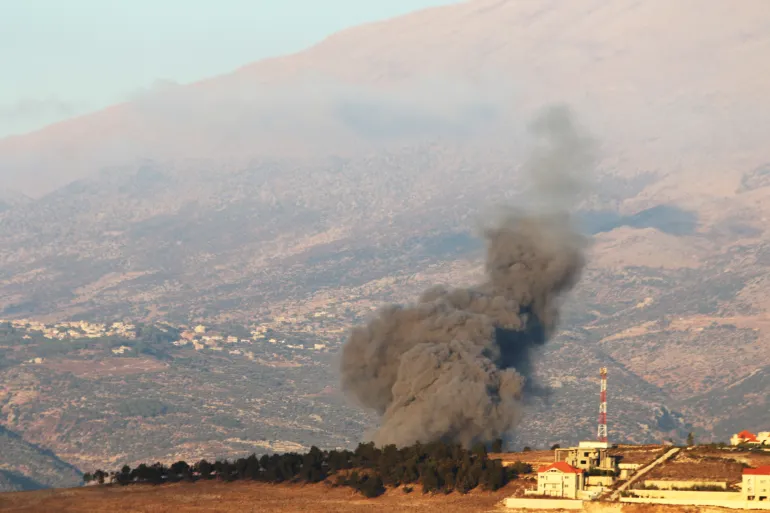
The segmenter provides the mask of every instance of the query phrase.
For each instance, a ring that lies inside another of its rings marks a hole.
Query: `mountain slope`
[[[635,2],[475,1],[348,30],[300,54],[249,65],[231,74],[195,84],[151,91],[127,104],[0,143],[0,173],[37,199],[0,211],[0,318],[174,320],[187,324],[233,323],[292,332],[311,346],[316,338],[336,350],[350,326],[387,301],[410,301],[434,283],[472,284],[480,272],[480,246],[472,231],[488,205],[527,202],[519,169],[530,141],[522,134],[532,109],[551,100],[568,100],[602,145],[602,161],[580,206],[584,229],[591,235],[586,274],[564,309],[563,332],[541,355],[539,378],[554,389],[550,402],[534,402],[514,440],[539,445],[591,435],[595,412],[595,367],[609,366],[617,416],[611,428],[613,438],[648,442],[680,437],[691,428],[724,439],[734,424],[708,404],[731,404],[741,393],[748,398],[732,411],[744,429],[766,429],[761,390],[770,361],[769,247],[770,187],[768,176],[770,121],[770,75],[761,72],[770,49],[770,13],[764,1],[748,0],[729,7],[722,1]],[[104,425],[130,425],[88,402],[75,384],[26,400],[42,387],[20,383],[18,367],[0,370],[20,410],[0,422],[76,461],[99,462],[127,453],[180,455],[242,450],[265,432],[286,432],[285,425],[304,426],[307,416],[326,414],[317,403],[289,404],[264,420],[247,404],[239,408],[268,423],[263,432],[218,425],[201,434],[191,415],[169,424],[139,420],[129,428],[145,434],[129,441]],[[286,390],[246,376],[267,374],[254,361],[189,351],[225,378],[215,397],[224,413],[244,400],[284,405]],[[319,360],[317,373],[279,371],[280,382],[312,394],[334,384],[334,368]],[[146,390],[165,379],[172,403],[189,395],[190,363],[181,357],[172,372],[143,377]],[[342,433],[307,434],[310,443],[361,437],[371,417],[341,405]],[[85,397],[109,403],[132,393],[118,377],[81,379],[103,395]],[[72,348],[71,362],[51,361],[35,369],[41,383],[72,365],[90,367],[94,354]],[[41,403],[68,421],[61,428],[38,420]],[[195,450],[173,444],[176,437],[195,441]],[[82,441],[96,438],[100,446],[84,450]]]
[[[669,5],[633,2],[527,2],[475,0],[345,31],[300,54],[253,64],[231,74],[189,86],[164,88],[100,113],[56,125],[41,132],[0,142],[0,174],[12,182],[22,176],[40,194],[75,177],[89,176],[38,200],[3,212],[0,227],[2,308],[8,315],[138,312],[147,301],[163,304],[194,301],[192,291],[207,303],[223,293],[238,303],[285,288],[285,266],[319,252],[330,255],[343,250],[360,259],[375,243],[397,248],[408,237],[467,231],[480,204],[510,200],[521,185],[516,171],[525,147],[522,116],[538,104],[553,99],[570,101],[603,144],[605,160],[587,207],[629,216],[670,203],[695,213],[697,224],[735,239],[738,230],[756,237],[770,215],[770,188],[758,177],[769,158],[764,142],[770,133],[770,105],[760,93],[770,89],[770,78],[760,71],[770,35],[760,29],[770,19],[762,1],[746,1],[727,18],[725,3],[684,1]],[[603,236],[605,251],[595,253],[599,266],[648,265],[693,260],[693,244],[701,255],[725,245],[709,238],[693,241],[670,236],[656,246],[643,241],[659,236],[650,231],[634,236],[642,254],[659,250],[667,257],[617,257],[617,243],[627,232]],[[327,284],[340,274],[305,269],[307,287]]]
[[[41,449],[23,440],[19,435],[0,426],[0,473],[0,492],[6,491],[25,490],[57,487],[69,487],[76,486],[82,482],[81,473],[74,467],[66,463],[49,451]]]

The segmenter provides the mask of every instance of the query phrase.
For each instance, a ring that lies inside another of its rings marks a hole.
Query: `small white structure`
[[[629,478],[638,470],[643,466],[637,463],[618,463],[618,479],[625,480]]]
[[[742,479],[742,491],[743,499],[747,501],[770,501],[770,466],[761,466],[756,468],[748,468],[743,470]]]
[[[575,499],[578,497],[578,493],[584,489],[585,481],[583,470],[573,467],[564,461],[559,461],[538,469],[538,482],[537,495]]]

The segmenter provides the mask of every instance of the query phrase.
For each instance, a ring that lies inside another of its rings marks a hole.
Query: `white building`
[[[770,431],[759,432],[758,435],[745,430],[732,436],[730,440],[731,445],[735,446],[743,444],[760,445],[770,445]]]
[[[580,469],[573,467],[565,462],[559,461],[538,469],[538,483],[537,494],[540,495],[576,499],[580,491],[584,489],[584,471]]]
[[[743,470],[742,481],[742,489],[743,499],[747,501],[768,501],[770,497],[770,465],[768,466],[762,466],[755,468],[747,468]]]

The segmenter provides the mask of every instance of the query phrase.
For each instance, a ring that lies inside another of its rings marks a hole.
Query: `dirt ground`
[[[499,504],[502,499],[515,493],[515,482],[496,492],[473,491],[466,495],[456,494],[423,495],[417,488],[409,494],[400,489],[390,490],[379,498],[367,499],[347,487],[333,488],[325,484],[309,485],[274,485],[250,482],[206,482],[202,483],[179,483],[157,486],[147,485],[125,486],[97,486],[69,489],[6,493],[0,494],[0,510],[4,513],[72,513],[76,512],[101,513],[170,513],[271,512],[376,513],[380,512],[445,513],[489,512],[501,509]]]
[[[98,378],[106,376],[125,376],[135,374],[160,371],[166,369],[168,365],[149,358],[139,357],[118,357],[114,358],[105,358],[99,361],[95,362],[84,360],[76,360],[66,359],[46,361],[43,366],[58,372],[70,372],[76,376],[82,378]]]
[[[721,459],[712,460],[688,458],[678,459],[662,464],[650,472],[644,479],[657,480],[680,480],[725,481],[731,486],[741,482],[743,467],[739,462]]]
[[[610,451],[610,455],[617,455],[622,456],[621,463],[636,464],[644,465],[650,463],[663,454],[668,450],[667,447],[659,445],[652,445],[630,446],[621,445],[617,448]]]

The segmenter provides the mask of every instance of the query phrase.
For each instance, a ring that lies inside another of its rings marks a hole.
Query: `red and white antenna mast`
[[[600,442],[608,442],[607,431],[607,399],[606,395],[607,383],[607,368],[602,367],[600,370],[600,405],[598,421],[598,428],[597,437]]]

